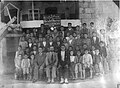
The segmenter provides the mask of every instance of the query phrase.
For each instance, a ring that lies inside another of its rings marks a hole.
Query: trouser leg
[[[64,78],[67,78],[68,80],[68,74],[69,76],[68,72],[68,68],[66,66],[64,69],[64,73],[63,71],[64,75],[63,74]]]
[[[52,77],[53,79],[56,78],[56,67],[54,65],[52,68]]]
[[[47,78],[50,78],[50,68],[48,66],[46,69],[46,74]]]

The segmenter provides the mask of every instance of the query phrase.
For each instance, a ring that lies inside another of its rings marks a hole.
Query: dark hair
[[[69,24],[72,25],[72,23],[68,23],[69,26]]]
[[[94,24],[94,22],[89,23],[92,24]]]
[[[87,26],[87,24],[85,23],[81,24]]]

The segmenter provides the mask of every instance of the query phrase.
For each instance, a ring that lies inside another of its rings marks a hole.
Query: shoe
[[[37,81],[37,80],[33,80],[32,83],[38,82]]]
[[[60,83],[61,84],[65,83],[64,82],[64,79],[62,77]]]
[[[68,79],[65,79],[65,83],[68,84]]]
[[[48,79],[47,83],[50,83],[51,81],[52,80]]]
[[[54,79],[52,79],[51,82],[54,83]]]

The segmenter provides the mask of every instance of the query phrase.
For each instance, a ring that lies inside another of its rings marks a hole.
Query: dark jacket
[[[69,64],[69,61],[68,56],[66,50],[65,52],[64,61],[62,60],[61,51],[58,53],[59,65],[62,67],[64,67]]]

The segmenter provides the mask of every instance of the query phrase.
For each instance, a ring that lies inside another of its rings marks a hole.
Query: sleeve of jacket
[[[55,64],[57,67],[58,61],[58,56],[56,52],[55,55],[56,60]]]
[[[47,52],[45,62],[46,66],[48,66],[48,54]]]

